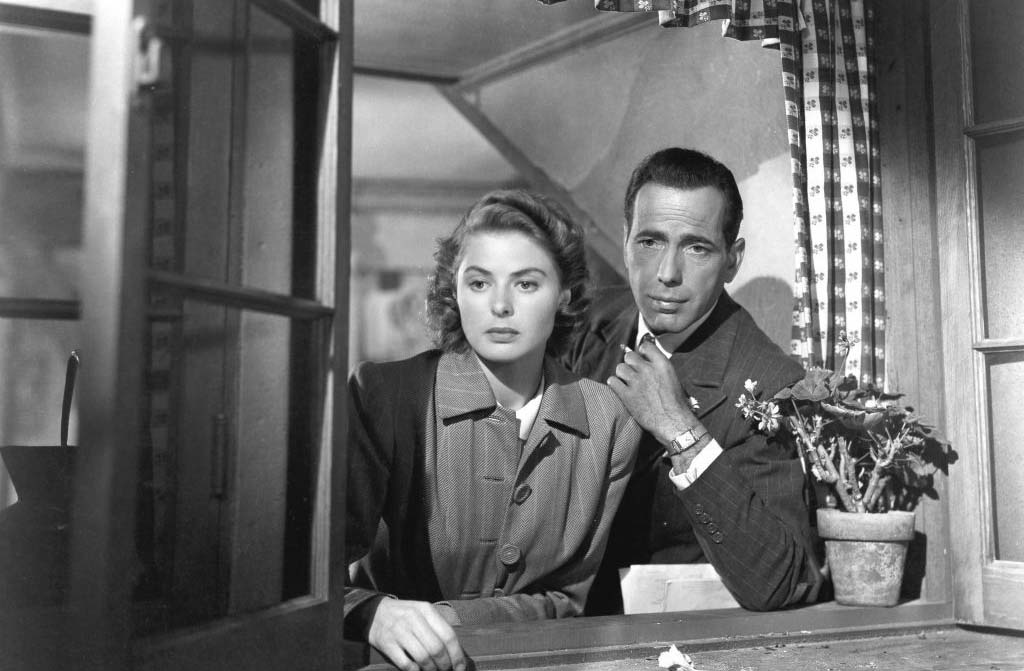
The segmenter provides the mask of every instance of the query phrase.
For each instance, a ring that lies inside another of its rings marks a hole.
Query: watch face
[[[688,434],[683,434],[675,438],[669,443],[668,451],[672,455],[677,455],[683,452],[693,443],[688,442],[690,441],[684,442],[688,438],[692,437]]]

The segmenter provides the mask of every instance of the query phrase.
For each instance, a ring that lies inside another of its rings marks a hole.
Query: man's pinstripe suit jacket
[[[805,493],[805,478],[798,456],[756,431],[734,406],[748,378],[757,381],[766,399],[803,376],[803,370],[758,328],[749,314],[724,292],[709,317],[673,355],[671,360],[686,394],[698,400],[697,416],[725,452],[689,487],[679,492],[667,478],[671,467],[660,444],[646,432],[641,442],[637,465],[613,527],[605,560],[588,602],[588,613],[603,614],[621,609],[616,568],[632,564],[710,562],[720,574],[724,584],[742,606],[754,610],[771,610],[817,599],[823,583]],[[590,325],[568,355],[568,365],[580,374],[602,382],[612,375],[622,356],[620,344],[633,345],[639,314],[628,288],[608,290],[596,297]]]

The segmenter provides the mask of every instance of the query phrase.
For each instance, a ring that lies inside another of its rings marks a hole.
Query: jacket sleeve
[[[641,429],[623,408],[615,418],[609,437],[612,445],[610,463],[603,486],[593,496],[603,496],[603,502],[598,507],[587,543],[574,560],[552,573],[536,584],[528,586],[523,592],[505,596],[446,601],[455,611],[461,624],[470,624],[572,617],[582,615],[588,593],[604,553],[611,524],[633,470]]]
[[[739,436],[721,445],[724,451],[689,487],[677,493],[691,522],[697,539],[706,557],[715,567],[727,588],[744,608],[758,611],[773,610],[816,600],[824,580],[816,554],[805,495],[805,478],[799,458],[788,454],[785,446],[767,438],[743,422],[732,424]]]
[[[392,405],[380,392],[385,388],[377,366],[367,363],[360,366],[349,378],[349,426],[347,446],[347,468],[345,546],[346,565],[350,565],[367,554],[375,538],[388,494],[394,455],[393,416]],[[354,586],[346,579],[344,613],[346,618],[362,604],[381,595],[373,590]],[[346,622],[346,629],[361,629],[362,625]],[[359,609],[372,617],[373,609]]]

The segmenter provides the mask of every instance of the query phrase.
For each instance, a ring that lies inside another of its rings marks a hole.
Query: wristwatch
[[[670,441],[666,447],[666,451],[669,456],[676,456],[689,449],[702,439],[708,434],[707,430],[701,426],[690,428],[676,436]]]

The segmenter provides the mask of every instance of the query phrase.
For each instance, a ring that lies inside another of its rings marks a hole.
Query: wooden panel
[[[83,358],[88,362],[79,376],[82,422],[72,521],[72,553],[71,612],[75,613],[70,645],[76,667],[82,670],[128,668],[127,647],[132,580],[135,568],[134,529],[142,358],[144,226],[128,224],[144,220],[148,196],[148,141],[144,107],[130,107],[134,91],[133,61],[137,40],[131,29],[133,2],[104,2],[94,10],[91,50],[89,108],[85,176],[84,266],[82,293]]]
[[[15,0],[17,1],[0,3],[0,23],[4,23],[84,34],[88,34],[91,28],[94,0]]]
[[[878,5],[876,52],[885,259],[886,335],[886,376],[888,388],[906,394],[906,400],[928,421],[942,428],[946,423],[943,402],[943,367],[935,363],[942,360],[938,260],[934,253],[936,242],[933,175],[927,157],[931,150],[927,120],[929,116],[926,28],[922,0]],[[924,584],[906,584],[907,590],[937,601],[950,597],[948,509],[949,494],[943,476],[935,483],[939,501],[923,500],[916,523],[920,536],[913,542],[908,559],[908,583],[924,579]]]
[[[980,624],[983,618],[982,595],[982,562],[986,552],[981,530],[987,522],[989,503],[985,494],[987,459],[979,418],[981,410],[977,404],[976,356],[971,347],[974,338],[973,319],[977,304],[970,291],[974,278],[972,266],[975,256],[971,215],[973,205],[969,193],[963,128],[970,123],[968,93],[965,87],[965,4],[955,0],[930,2],[929,24],[934,120],[934,158],[936,186],[937,222],[943,340],[944,389],[946,416],[957,419],[946,426],[947,436],[961,457],[950,473],[949,497],[958,504],[950,507],[950,528],[961,530],[950,537],[954,599],[957,619]]]
[[[317,504],[314,521],[314,547],[313,570],[314,593],[327,592],[330,605],[327,617],[328,635],[319,667],[336,670],[343,661],[343,613],[344,587],[348,568],[344,565],[346,453],[348,431],[347,394],[349,311],[346,298],[349,294],[352,177],[350,168],[352,156],[352,115],[354,18],[352,3],[321,0],[321,11],[324,22],[338,30],[338,40],[329,62],[333,62],[328,88],[322,169],[318,183],[318,199],[321,227],[321,250],[335,255],[324,264],[317,288],[323,292],[322,301],[336,306],[331,344],[331,369],[326,388],[326,417],[318,476]]]
[[[739,609],[580,618],[535,622],[508,623],[457,628],[466,651],[482,669],[525,667],[549,664],[647,657],[673,643],[690,648],[706,649],[767,644],[784,638],[789,643],[856,635],[878,635],[883,632],[916,631],[950,625],[951,605],[908,602],[893,608],[848,607],[830,603],[771,613],[756,613]],[[373,652],[373,669],[383,669],[382,658]]]
[[[1024,603],[1024,564],[1017,562],[996,562],[984,568],[983,579],[986,591],[984,609],[985,624],[989,626],[1016,629],[1024,629],[1024,613],[1021,608]]]
[[[136,641],[133,646],[134,668],[150,671],[179,671],[186,668],[192,671],[239,669],[267,671],[275,669],[301,669],[330,668],[325,664],[316,667],[310,659],[324,659],[320,653],[329,637],[326,612],[329,606],[318,599],[305,598],[296,600],[265,612],[221,621],[213,625],[176,632],[169,635]]]
[[[971,671],[1018,668],[1024,653],[1024,639],[993,633],[947,628],[909,631],[871,636],[837,634],[812,641],[802,641],[799,635],[784,634],[748,642],[727,641],[711,645],[679,643],[679,649],[689,655],[695,668],[705,671],[720,671],[784,669],[884,669],[888,671],[920,671],[924,669]],[[601,661],[586,658],[573,662],[547,665],[515,659],[509,664],[493,666],[489,664],[480,668],[507,669],[528,667],[536,671],[649,671],[656,668],[658,655],[669,648],[668,643],[619,660]]]

